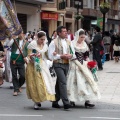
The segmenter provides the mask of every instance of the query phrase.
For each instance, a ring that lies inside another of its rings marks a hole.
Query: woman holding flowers
[[[96,68],[95,63],[96,62],[92,62],[88,63],[89,59],[87,54],[89,50],[87,45],[85,41],[85,33],[83,29],[81,29],[77,31],[75,35],[75,40],[73,40],[73,45],[75,50],[76,58],[76,59],[71,60],[70,65],[70,67],[67,80],[67,87],[68,97],[71,102],[71,105],[75,106],[75,102],[80,101],[85,101],[85,107],[94,107],[95,105],[90,103],[90,100],[92,100],[100,98],[100,95],[97,84],[94,79],[92,72],[96,73],[95,72],[95,68],[91,73],[90,68],[92,71],[95,66]],[[93,68],[90,67],[92,66]],[[91,65],[92,64],[94,65]]]
[[[26,83],[27,95],[29,99],[32,99],[35,104],[34,105],[34,109],[39,109],[41,106],[41,102],[46,101],[54,101],[55,99],[55,86],[54,86],[52,78],[50,74],[49,69],[47,65],[48,61],[49,63],[51,62],[47,60],[46,54],[48,47],[46,43],[45,44],[46,37],[46,33],[42,31],[40,31],[39,33],[38,31],[37,37],[38,39],[31,42],[28,46],[28,62],[26,70]]]

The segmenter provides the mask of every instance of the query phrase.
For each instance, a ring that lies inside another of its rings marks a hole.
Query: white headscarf
[[[81,31],[86,32],[82,29],[80,29],[76,32],[75,33],[75,39],[73,40],[73,44],[76,52],[82,52],[83,53],[89,50],[87,45],[85,41],[82,42],[82,44],[83,44],[81,48],[76,46],[76,44],[79,38],[79,34]]]
[[[77,42],[79,38],[79,35],[80,31],[86,32],[82,29],[80,29],[76,32],[75,33],[75,39],[73,39]]]
[[[38,38],[37,38],[31,42],[28,46],[28,49],[36,49],[38,52],[43,53],[41,52],[46,52],[48,48],[47,43],[46,45],[47,41],[47,36],[44,43],[44,46],[42,50],[40,50],[37,44],[37,42]],[[46,37],[46,33],[44,31],[40,31],[37,33],[44,33]]]

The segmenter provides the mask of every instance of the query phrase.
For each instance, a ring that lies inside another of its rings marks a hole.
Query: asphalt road
[[[64,109],[63,108],[59,109],[53,109],[51,106],[51,102],[43,102],[42,105],[41,109],[36,111],[36,110],[33,109],[33,103],[32,101],[27,99],[25,88],[24,86],[23,91],[18,97],[12,96],[13,92],[13,90],[9,89],[9,84],[5,82],[3,86],[0,87],[0,120],[120,120],[120,72],[119,74],[120,69],[119,65],[120,63],[114,63],[114,61],[109,61],[111,62],[106,62],[104,66],[104,70],[99,72],[98,72],[100,79],[98,83],[99,85],[102,96],[102,98],[101,99],[97,101],[92,101],[94,102],[96,106],[93,108],[92,109],[88,108],[86,109],[84,106],[84,102],[78,103],[76,103],[76,107],[74,108],[72,108],[68,111],[64,111]],[[60,105],[62,105],[62,102],[60,102]]]

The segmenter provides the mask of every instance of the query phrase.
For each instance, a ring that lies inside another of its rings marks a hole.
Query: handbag
[[[53,66],[49,68],[51,76],[54,77],[56,77],[56,74]]]

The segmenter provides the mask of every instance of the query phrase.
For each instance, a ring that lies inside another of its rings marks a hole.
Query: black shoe
[[[90,107],[94,107],[95,105],[88,102],[85,102],[85,106],[86,108]]]
[[[64,105],[64,110],[69,110],[70,107],[71,109],[71,105],[67,104],[69,105]]]
[[[36,104],[40,107],[41,107],[41,103]]]
[[[98,71],[102,71],[104,69],[102,68],[98,68]]]
[[[70,101],[70,105],[74,107],[75,107],[75,102]]]
[[[10,86],[10,89],[14,89],[14,87],[12,86]]]
[[[52,104],[52,107],[55,108],[60,108],[62,107],[58,104]]]

